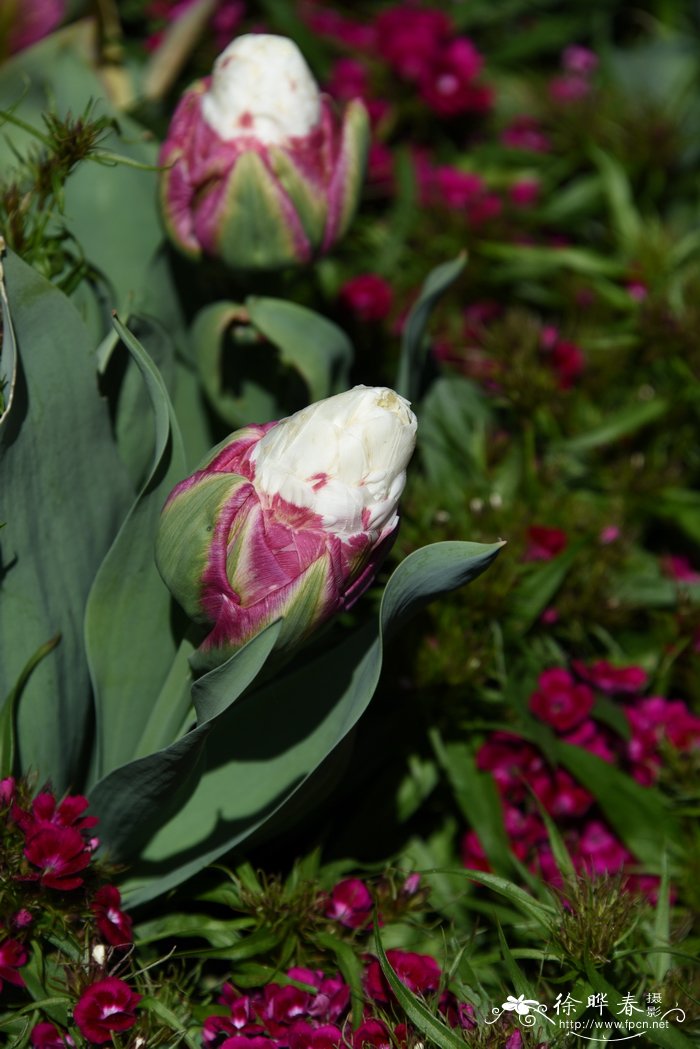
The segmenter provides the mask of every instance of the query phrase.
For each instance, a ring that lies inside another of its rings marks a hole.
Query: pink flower
[[[487,223],[501,214],[503,207],[503,203],[500,197],[494,193],[484,193],[471,204],[468,209],[468,218],[470,223],[473,227],[477,227]]]
[[[290,1049],[335,1049],[344,1044],[342,1031],[337,1027],[329,1024],[318,1026],[314,1026],[304,1021],[298,1021],[289,1028],[288,1039]]]
[[[339,295],[341,302],[361,321],[368,323],[381,321],[387,317],[392,308],[393,292],[391,285],[383,278],[376,274],[369,273],[359,275],[346,281],[341,288]]]
[[[10,53],[18,52],[30,46],[49,34],[59,25],[65,16],[66,10],[66,0],[23,0],[11,8],[9,27],[3,26],[3,32],[7,32],[6,42],[0,36],[0,56],[4,48],[5,42]]]
[[[447,15],[438,10],[415,8],[404,4],[381,11],[375,22],[377,47],[381,56],[398,75],[406,80],[417,81],[425,74],[441,53],[452,31],[452,23]]]
[[[695,569],[688,558],[682,555],[667,555],[661,558],[661,564],[664,574],[680,582],[696,583],[700,582],[700,574]]]
[[[508,794],[509,799],[516,801],[526,795],[524,784],[545,769],[545,763],[539,752],[535,748],[518,737],[504,732],[494,732],[481,746],[476,755],[477,767],[483,771],[490,771],[502,794]]]
[[[542,131],[539,122],[532,117],[523,115],[515,118],[503,131],[501,135],[502,144],[511,149],[526,150],[531,152],[544,153],[549,152],[551,148],[550,138]]]
[[[568,542],[568,538],[565,532],[559,528],[541,525],[533,525],[528,528],[527,533],[529,544],[524,555],[524,561],[548,561],[562,553]]]
[[[393,1049],[393,1041],[385,1024],[380,1020],[367,1017],[352,1034],[352,1041],[353,1049]]]
[[[96,918],[98,928],[105,941],[114,946],[124,946],[129,944],[133,941],[132,923],[131,918],[120,909],[121,897],[118,889],[110,884],[100,888],[96,893],[90,906]]]
[[[465,868],[473,870],[491,872],[491,866],[487,857],[481,841],[476,831],[470,829],[462,837],[460,850],[462,863]]]
[[[587,685],[577,683],[565,669],[556,667],[544,671],[539,675],[537,689],[530,698],[529,706],[534,715],[561,732],[568,731],[587,718],[594,705],[595,698],[591,689]]]
[[[587,665],[575,659],[572,663],[572,668],[579,677],[599,690],[607,694],[632,693],[638,693],[644,690],[647,684],[647,675],[643,668],[636,666],[617,667],[605,660],[599,660],[592,664]]]
[[[564,769],[556,769],[551,777],[542,777],[539,781],[532,784],[533,789],[549,814],[557,818],[579,817],[585,814],[590,808],[593,802],[593,796],[581,786]]]
[[[66,891],[78,888],[83,882],[83,878],[78,874],[90,864],[91,853],[79,831],[72,827],[61,827],[48,824],[42,827],[29,836],[23,852],[29,862],[41,869],[41,873],[33,876],[39,880],[43,886]]]
[[[387,193],[392,190],[394,178],[394,158],[390,149],[381,142],[373,141],[370,146],[368,157],[367,174],[367,182],[377,192]]]
[[[490,108],[492,97],[489,89],[474,82],[482,70],[483,58],[470,39],[463,37],[454,38],[440,53],[439,59],[423,72],[420,78],[420,92],[423,99],[436,114],[443,117],[452,117],[468,111],[482,112]]]
[[[338,883],[333,889],[325,912],[326,916],[349,928],[358,928],[366,924],[371,914],[373,903],[372,897],[364,882],[356,878],[349,878]]]
[[[560,105],[564,106],[581,101],[591,93],[591,85],[589,79],[585,76],[573,74],[568,74],[563,76],[554,78],[550,81],[548,89],[551,100]]]
[[[562,54],[562,66],[567,72],[584,75],[589,75],[596,70],[599,60],[597,55],[588,48],[580,45],[571,45],[566,48]]]
[[[510,199],[515,206],[521,208],[527,208],[532,206],[537,202],[541,188],[539,180],[532,178],[523,178],[513,183],[509,188],[509,195]]]
[[[29,957],[26,948],[18,940],[7,939],[0,944],[0,992],[5,982],[20,987],[24,986],[24,980],[17,970],[26,964]]]
[[[585,869],[594,874],[616,873],[632,858],[630,853],[602,822],[598,820],[590,820],[586,824],[580,837],[578,845],[578,850],[574,852],[574,861],[578,867]]]
[[[34,1026],[30,1034],[31,1044],[34,1049],[63,1049],[76,1045],[70,1035],[61,1033],[51,1022],[42,1022]]]
[[[390,948],[386,953],[388,961],[402,983],[416,994],[425,995],[438,990],[441,978],[441,970],[435,959],[431,956]],[[391,997],[390,989],[383,976],[379,962],[375,959],[371,959],[365,973],[365,987],[368,995],[373,1001],[388,1002]]]
[[[371,52],[375,47],[376,35],[375,28],[372,24],[354,21],[332,9],[323,9],[313,5],[306,19],[308,25],[319,35],[335,41],[350,49],[359,53]]]
[[[432,186],[435,203],[441,203],[449,208],[460,210],[471,204],[483,193],[484,183],[480,176],[472,172],[464,172],[456,168],[448,166],[441,166],[434,169],[432,173]]]
[[[12,805],[15,797],[16,787],[16,783],[14,777],[6,777],[0,781],[0,806],[6,808]]]
[[[135,1010],[142,996],[133,991],[126,982],[115,977],[111,976],[92,984],[83,991],[74,1009],[73,1017],[82,1035],[94,1044],[102,1044],[112,1041],[112,1033],[129,1030],[136,1022]]]
[[[354,58],[342,57],[333,64],[327,87],[328,92],[334,97],[343,101],[348,101],[356,97],[366,99],[368,92],[368,73],[366,68]]]
[[[552,349],[549,358],[551,365],[557,376],[559,388],[563,390],[570,389],[585,367],[585,357],[581,348],[572,342],[565,340],[559,340]]]
[[[33,924],[34,918],[30,911],[25,908],[21,908],[13,917],[12,922],[13,927],[18,929],[27,928]]]
[[[605,732],[592,720],[586,720],[577,726],[574,730],[563,737],[564,742],[586,750],[607,762],[612,764],[615,760],[615,752],[611,749],[609,734]]]
[[[622,534],[620,528],[615,525],[606,525],[600,532],[598,538],[601,545],[609,545],[620,539]]]

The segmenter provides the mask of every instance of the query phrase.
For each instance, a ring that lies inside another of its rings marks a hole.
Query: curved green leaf
[[[153,547],[160,510],[172,487],[186,472],[180,434],[163,380],[148,354],[130,332],[116,319],[115,327],[139,369],[151,401],[155,436],[150,471],[108,554],[104,560],[90,592],[85,619],[86,647],[95,697],[96,717],[95,778],[133,758],[150,713],[149,705],[158,694],[173,661],[177,648],[170,625],[170,596],[155,567]]]
[[[401,352],[395,387],[397,392],[411,401],[418,396],[422,369],[425,357],[425,346],[424,337],[430,314],[440,297],[457,278],[466,265],[466,254],[461,254],[455,259],[436,267],[426,278],[418,298],[411,308],[404,327]]]
[[[175,886],[262,829],[276,827],[272,818],[309,783],[313,773],[347,736],[367,706],[375,690],[381,669],[383,641],[400,630],[407,620],[436,595],[465,584],[486,569],[503,545],[447,542],[420,549],[404,560],[391,576],[384,593],[378,623],[371,623],[330,649],[326,648],[291,665],[287,672],[253,690],[217,717],[217,730],[208,734],[202,753],[202,777],[175,816],[162,826],[134,863],[132,873],[125,887],[133,906]]]
[[[0,444],[6,523],[0,534],[2,589],[0,605],[0,695],[8,695],[29,657],[52,636],[60,633],[63,643],[37,667],[26,685],[17,718],[19,766],[52,781],[55,791],[82,787],[81,763],[90,719],[90,679],[83,646],[82,625],[90,586],[134,496],[111,434],[106,406],[97,391],[95,349],[73,304],[58,290],[10,252],[5,263],[8,302],[3,304],[6,332],[13,325],[19,354],[14,401],[0,431]]]
[[[220,710],[211,709],[209,718],[200,720],[197,726],[162,750],[123,765],[110,773],[96,784],[89,794],[91,811],[100,821],[100,838],[111,860],[122,861],[144,846],[157,828],[186,803],[187,795],[195,789],[202,770],[200,760],[209,734],[228,707],[234,703],[260,671],[275,644],[281,625],[279,621],[264,630],[225,663],[199,681],[201,695],[215,690]],[[205,678],[213,678],[213,683],[207,686]]]
[[[303,378],[308,388],[310,401],[320,400],[347,388],[349,370],[353,357],[352,345],[342,329],[323,316],[296,303],[271,298],[251,297],[245,301],[253,325],[280,349],[282,362],[296,369]]]

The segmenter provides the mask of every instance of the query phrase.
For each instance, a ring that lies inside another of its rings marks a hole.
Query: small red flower
[[[87,867],[91,860],[91,853],[79,831],[72,827],[63,827],[46,824],[29,837],[23,853],[30,862],[41,869],[41,875],[34,875],[45,887],[64,890],[71,890],[78,887],[84,882],[78,873]]]
[[[74,1040],[68,1035],[61,1034],[53,1024],[48,1022],[42,1022],[34,1026],[30,1034],[31,1044],[34,1049],[63,1049],[75,1045]]]
[[[0,991],[4,982],[20,987],[24,986],[24,980],[17,970],[26,964],[28,960],[28,953],[24,945],[14,939],[6,939],[0,946]]]
[[[524,555],[524,561],[548,561],[560,554],[567,547],[568,537],[562,529],[540,525],[533,525],[528,528],[527,533],[529,544]]]
[[[391,949],[386,952],[388,961],[398,977],[405,986],[414,993],[425,995],[437,990],[440,984],[441,970],[436,960],[431,956],[395,949]],[[385,1002],[389,1001],[391,993],[388,985],[382,973],[380,965],[376,958],[369,961],[365,976],[366,992],[373,1001]]]
[[[91,904],[91,908],[96,917],[98,929],[105,940],[113,946],[124,946],[129,944],[133,941],[132,923],[131,918],[120,909],[121,897],[117,887],[106,885],[98,890]]]
[[[74,1019],[82,1035],[94,1044],[103,1044],[112,1040],[112,1032],[121,1032],[129,1029],[136,1023],[135,1010],[142,996],[133,991],[126,982],[115,977],[108,977],[87,987],[78,1000],[73,1013]]]
[[[350,878],[339,882],[333,889],[326,911],[326,916],[332,918],[348,928],[357,928],[363,926],[368,921],[372,908],[372,897],[366,886],[360,879]]]
[[[530,698],[529,705],[533,714],[559,731],[565,732],[573,728],[587,718],[594,704],[594,694],[588,686],[576,683],[567,670],[555,667],[545,671],[539,676],[537,689]]]
[[[390,312],[392,305],[393,294],[391,286],[385,279],[376,274],[368,273],[359,275],[347,281],[340,290],[340,299],[349,310],[360,320],[365,322],[382,321]]]

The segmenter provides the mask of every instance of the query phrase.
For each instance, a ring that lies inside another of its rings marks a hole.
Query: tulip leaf
[[[166,679],[177,648],[170,626],[171,598],[157,571],[154,559],[154,542],[160,510],[171,489],[186,473],[181,437],[163,379],[142,344],[116,319],[115,328],[139,369],[151,401],[155,436],[149,474],[97,575],[89,597],[85,621],[85,636],[96,706],[96,730],[95,775],[99,776],[133,758],[150,713],[149,705]]]
[[[313,786],[313,775],[351,731],[375,692],[381,669],[383,640],[396,634],[412,615],[437,595],[467,583],[486,569],[503,545],[448,542],[421,548],[403,561],[390,578],[383,596],[379,619],[350,634],[335,646],[316,649],[310,657],[303,654],[272,680],[250,690],[240,701],[229,705],[216,719],[216,731],[208,734],[201,754],[202,774],[175,815],[165,822],[138,856],[131,859],[131,873],[125,887],[131,905],[137,905],[177,885],[255,834],[258,838],[287,826],[294,801]],[[110,827],[130,822],[127,813],[132,797],[137,804],[142,790],[135,773],[125,779],[121,801],[112,790],[103,792],[112,811]],[[216,702],[217,679],[207,676],[211,702]]]
[[[253,422],[266,422],[278,417],[278,402],[270,381],[276,369],[256,340],[235,342],[231,334],[236,323],[243,324],[246,316],[242,306],[232,302],[224,301],[207,306],[197,314],[191,329],[191,341],[203,390],[212,407],[230,427],[237,428]]]
[[[224,664],[198,681],[199,693],[207,698],[209,693],[216,690],[220,708],[208,718],[164,749],[129,762],[115,769],[95,785],[89,794],[91,812],[99,818],[101,840],[111,860],[121,861],[146,844],[154,830],[171,815],[176,817],[180,806],[186,804],[188,795],[193,791],[202,772],[200,761],[210,730],[219,726],[222,714],[243,692],[261,669],[275,644],[282,624],[278,621],[270,626],[235,654]],[[207,684],[207,678],[213,679],[213,684]]]
[[[2,306],[3,327],[2,336],[2,351],[0,355],[0,427],[11,408],[17,377],[17,349],[5,284],[4,269],[0,257],[0,302]],[[4,252],[4,243],[0,239],[0,253]]]
[[[253,325],[279,348],[283,362],[296,369],[303,378],[308,388],[310,401],[320,400],[347,388],[349,370],[353,356],[352,345],[342,329],[323,316],[296,303],[271,298],[251,297],[245,301]]]
[[[97,392],[95,351],[81,318],[66,296],[10,252],[5,261],[8,301],[2,304],[6,331],[14,328],[18,358],[15,398],[0,430],[0,452],[6,520],[0,536],[2,547],[2,600],[0,604],[0,695],[8,695],[28,659],[51,637],[61,634],[61,644],[37,666],[25,686],[17,718],[17,744],[20,769],[34,769],[58,791],[81,788],[81,765],[90,717],[90,679],[83,646],[82,625],[89,588],[133,496],[111,433],[106,405]]]
[[[396,385],[397,392],[411,401],[417,398],[420,388],[420,382],[425,356],[425,333],[430,315],[440,297],[459,276],[466,264],[466,254],[461,254],[456,258],[435,268],[427,277],[422,287],[419,297],[413,305],[405,322]]]

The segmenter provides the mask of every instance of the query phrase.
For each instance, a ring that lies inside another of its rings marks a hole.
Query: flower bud
[[[340,122],[328,97],[321,95],[303,56],[291,39],[265,34],[250,34],[237,37],[216,60],[212,76],[196,82],[183,96],[175,112],[159,158],[162,166],[161,199],[167,232],[179,250],[196,259],[204,254],[220,258],[235,270],[266,270],[307,262],[319,252],[325,252],[347,229],[359,198],[368,141],[368,118],[361,100],[350,101]]]
[[[416,420],[407,401],[390,389],[361,386],[314,404],[277,423],[249,426],[236,432],[215,448],[199,469],[175,488],[164,507],[156,545],[156,561],[165,583],[190,617],[212,626],[200,649],[200,665],[214,666],[224,660],[273,621],[284,620],[276,645],[285,651],[294,648],[333,613],[350,607],[372,580],[395,535],[398,525],[397,504],[405,483],[406,468],[415,444]]]

